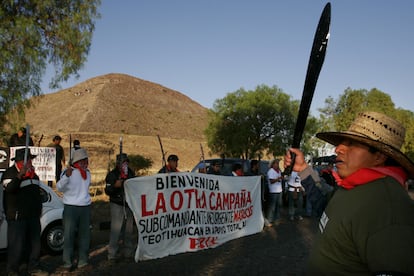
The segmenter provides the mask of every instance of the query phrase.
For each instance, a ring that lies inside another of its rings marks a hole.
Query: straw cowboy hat
[[[335,146],[336,146],[345,139],[353,140],[374,148],[391,158],[407,171],[410,177],[414,177],[414,164],[406,155],[401,152],[401,148],[404,142],[405,134],[405,129],[401,123],[381,113],[375,112],[361,112],[356,118],[347,131],[341,132],[329,132],[317,133],[315,136]]]

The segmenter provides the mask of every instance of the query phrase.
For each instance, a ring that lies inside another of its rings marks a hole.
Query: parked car
[[[232,168],[235,163],[239,163],[242,164],[243,170],[245,174],[250,171],[250,160],[243,159],[239,158],[215,158],[211,159],[205,159],[204,161],[200,161],[191,171],[192,172],[198,172],[198,169],[202,167],[205,163],[207,170],[214,162],[218,161],[221,165],[220,172],[221,170],[221,175],[232,175]],[[269,168],[269,161],[267,160],[260,160],[260,173],[266,175]]]
[[[41,221],[41,247],[43,252],[52,255],[57,255],[62,253],[64,240],[62,219],[63,209],[63,204],[61,198],[48,186],[41,181],[40,182],[40,189],[43,205],[40,221]],[[7,247],[7,221],[5,220],[2,224],[0,230],[0,250],[5,250]]]

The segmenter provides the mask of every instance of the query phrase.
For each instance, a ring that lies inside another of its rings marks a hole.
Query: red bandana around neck
[[[34,167],[28,162],[27,167],[28,165],[28,168],[25,174],[22,178],[25,179],[32,179],[36,176]],[[16,167],[17,167],[19,171],[23,168],[24,164],[24,162],[23,161],[19,161],[17,162],[16,163]]]
[[[86,170],[81,167],[79,163],[74,163],[73,166],[80,171],[80,173],[83,179],[85,180],[87,179],[87,175]]]
[[[166,171],[169,172],[179,172],[177,168],[175,169],[174,169],[169,165],[167,163],[166,167]]]
[[[244,175],[242,170],[236,170],[235,172],[237,176],[243,176]]]
[[[127,179],[128,177],[128,162],[123,162],[121,165],[120,169],[121,179]]]
[[[404,188],[405,186],[405,181],[407,177],[406,173],[402,168],[398,167],[388,166],[384,166],[386,167],[365,168],[360,169],[339,182],[338,185],[348,190],[355,188],[357,186],[363,185],[370,182],[375,180],[381,178],[388,176],[392,177],[398,181],[400,185]]]

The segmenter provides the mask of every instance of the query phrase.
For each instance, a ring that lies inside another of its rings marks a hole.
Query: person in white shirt
[[[91,181],[91,175],[88,166],[88,156],[86,150],[82,148],[75,151],[73,156],[72,163],[62,174],[61,178],[57,184],[57,190],[63,193],[63,201],[64,205],[63,218],[64,234],[63,263],[63,268],[71,272],[75,267],[74,258],[75,238],[78,237],[78,258],[77,267],[80,268],[88,265],[88,261],[90,241],[90,226],[91,204],[91,198],[89,192],[89,188]]]
[[[271,226],[273,222],[280,218],[279,203],[281,195],[282,189],[282,181],[283,177],[279,167],[279,159],[273,159],[270,164],[270,168],[267,173],[269,193],[268,196],[268,205],[266,215],[266,225]]]
[[[288,188],[288,206],[289,220],[294,221],[295,217],[299,220],[303,220],[302,213],[303,215],[303,199],[305,191],[301,183],[301,179],[297,172],[292,172],[289,178],[288,185],[287,190]]]

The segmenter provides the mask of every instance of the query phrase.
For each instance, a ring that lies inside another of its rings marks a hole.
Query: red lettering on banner
[[[234,212],[234,216],[233,218],[234,222],[238,222],[238,221],[246,219],[252,216],[253,214],[253,206],[251,206],[245,209],[239,210],[235,210]]]
[[[188,203],[187,208],[191,208],[192,196],[198,191],[195,189],[186,189],[185,188],[184,193],[188,195]]]
[[[172,210],[176,211],[181,209],[183,205],[183,201],[184,201],[182,193],[179,191],[175,191],[171,194],[170,201],[170,205],[172,209]],[[178,199],[178,203],[176,206],[174,198],[176,198]]]
[[[197,201],[196,206],[198,208],[204,209],[207,208],[207,202],[206,195],[203,191],[201,194],[201,197],[197,197]]]
[[[217,210],[217,206],[220,205],[220,199],[219,197],[216,201],[216,204],[214,204],[215,194],[213,191],[212,193],[210,193],[209,199],[210,209],[213,210]]]
[[[159,212],[159,210],[161,210],[165,213],[167,212],[165,200],[164,195],[163,193],[159,193],[157,197],[156,207],[155,212],[155,214],[158,214]]]
[[[146,195],[141,195],[141,203],[142,217],[149,216],[153,215],[153,211],[147,211],[146,206]]]
[[[148,216],[156,215],[160,213],[167,213],[168,211],[179,211],[184,208],[193,209],[191,208],[202,209],[209,209],[214,211],[246,208],[252,204],[252,200],[250,191],[242,190],[237,193],[225,193],[213,192],[209,193],[195,189],[186,189],[182,190],[175,190],[170,194],[158,193],[155,206],[147,206],[146,195],[141,195],[141,208],[143,217]],[[242,218],[245,216],[249,217],[250,210],[245,213],[238,214],[236,218]]]
[[[141,205],[142,215],[143,217],[148,216],[149,216],[160,213],[160,209],[163,213],[166,213],[167,212],[165,200],[164,195],[161,193],[160,192],[157,196],[156,204],[155,208],[155,212],[153,211],[148,211],[147,208],[146,195],[141,195]]]
[[[219,243],[217,243],[218,237],[201,237],[199,238],[189,238],[190,242],[190,249],[203,249],[211,247],[213,247]]]

